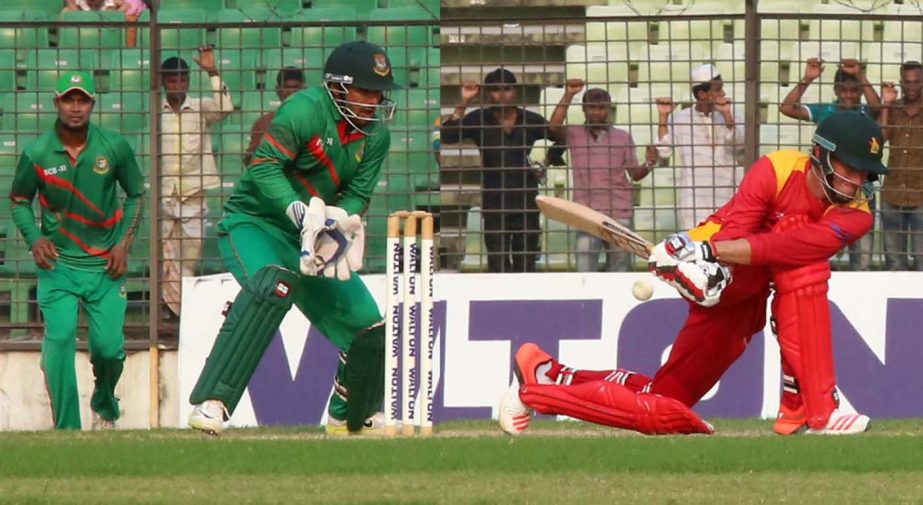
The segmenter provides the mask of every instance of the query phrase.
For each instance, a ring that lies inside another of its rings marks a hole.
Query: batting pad
[[[344,380],[347,392],[347,429],[352,432],[358,431],[363,427],[365,420],[377,410],[384,395],[384,349],[385,331],[384,320],[362,331],[356,335],[347,352],[347,357]]]
[[[222,400],[229,413],[233,413],[252,375],[280,324],[292,305],[298,277],[295,273],[278,266],[272,265],[262,268],[249,278],[235,299],[220,330],[200,376],[190,396],[190,403],[198,404],[208,400]]]
[[[636,393],[619,384],[600,380],[573,386],[530,384],[520,387],[520,400],[542,414],[565,415],[586,421],[613,427],[632,430],[651,435],[703,433],[710,434],[715,430],[684,405],[676,399],[649,393]]]
[[[830,274],[830,265],[827,261],[773,273],[773,278],[776,288],[773,309],[781,353],[785,361],[791,368],[804,404],[808,427],[818,429],[825,427],[831,414],[838,405],[835,376],[830,309],[827,293]]]

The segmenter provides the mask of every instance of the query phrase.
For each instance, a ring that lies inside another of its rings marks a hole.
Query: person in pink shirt
[[[629,132],[615,127],[611,124],[612,108],[610,95],[606,90],[599,88],[590,89],[583,95],[582,106],[586,119],[584,124],[564,126],[567,110],[573,99],[585,86],[582,79],[570,79],[566,81],[565,92],[552,115],[549,128],[554,137],[566,139],[573,175],[573,200],[612,217],[625,226],[633,227],[632,181],[639,181],[648,174],[657,161],[656,149],[648,145],[645,165],[639,164],[636,154],[636,146]],[[594,272],[598,270],[599,254],[606,252],[606,271],[632,271],[633,259],[631,253],[615,248],[592,235],[578,232],[576,248],[576,265],[579,272]]]

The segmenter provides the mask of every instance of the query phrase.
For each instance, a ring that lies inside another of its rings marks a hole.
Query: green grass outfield
[[[578,423],[535,422],[526,434],[516,439],[503,436],[493,422],[446,423],[437,427],[438,435],[425,439],[325,439],[318,428],[264,429],[234,429],[218,440],[185,430],[127,431],[87,433],[0,433],[0,503],[329,503],[333,504],[524,503],[586,504],[707,503],[923,503],[923,420],[874,422],[872,431],[855,437],[774,436],[768,421],[717,421],[717,436],[649,437]]]

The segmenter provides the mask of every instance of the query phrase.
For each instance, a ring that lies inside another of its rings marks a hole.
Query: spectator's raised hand
[[[214,49],[213,45],[203,45],[198,48],[198,55],[193,56],[194,61],[198,64],[201,69],[206,72],[213,72],[217,71],[215,62]]]
[[[803,77],[804,81],[810,82],[820,77],[824,70],[824,60],[814,57],[807,60]]]
[[[585,82],[581,79],[568,79],[565,84],[565,94],[573,96],[580,92],[585,86]]]
[[[730,99],[726,96],[717,97],[714,101],[714,109],[720,113],[727,116],[731,111],[732,103]]]
[[[655,101],[657,105],[657,111],[660,116],[666,116],[672,113],[672,111],[674,108],[674,104],[671,97],[658,97]]]
[[[846,74],[851,75],[858,77],[861,75],[862,71],[861,65],[860,65],[858,60],[851,58],[845,58],[841,60],[839,68]]]
[[[462,103],[466,105],[479,95],[479,86],[477,82],[472,80],[466,80],[462,82],[461,91],[461,97]]]
[[[898,93],[895,85],[891,82],[883,82],[882,85],[882,91],[881,95],[882,101],[885,105],[889,105],[896,101],[898,97]]]

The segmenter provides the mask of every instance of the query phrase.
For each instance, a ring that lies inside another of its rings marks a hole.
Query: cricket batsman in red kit
[[[873,222],[862,185],[888,172],[881,160],[883,143],[881,127],[861,112],[844,110],[831,115],[816,128],[810,155],[788,149],[765,155],[751,166],[734,198],[690,232],[674,234],[655,247],[649,258],[650,270],[691,302],[688,316],[675,341],[669,357],[652,378],[627,370],[588,371],[568,368],[530,342],[520,347],[515,358],[516,379],[501,401],[499,418],[502,430],[515,436],[526,429],[533,412],[569,416],[600,424],[652,434],[713,433],[714,428],[690,410],[744,351],[753,335],[763,329],[770,290],[774,291],[771,311],[782,358],[783,386],[780,415],[773,429],[778,433],[855,434],[868,430],[869,417],[840,411],[834,370],[829,302],[827,297],[830,257],[871,230]]]

